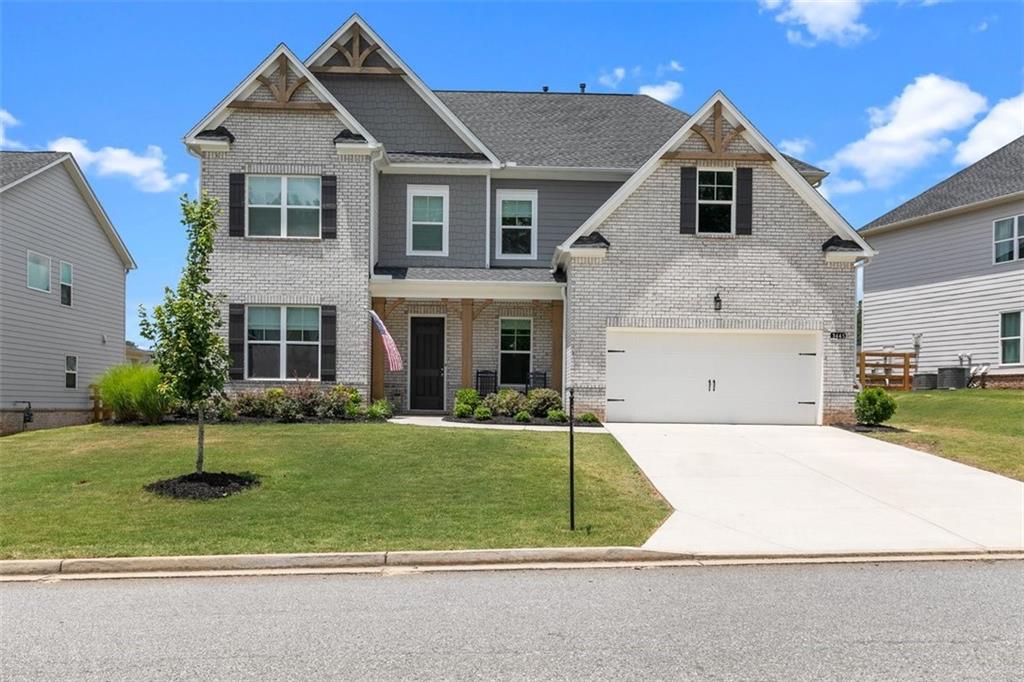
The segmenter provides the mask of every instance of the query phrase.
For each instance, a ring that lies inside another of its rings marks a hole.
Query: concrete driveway
[[[774,554],[1024,550],[1024,483],[913,450],[831,427],[634,424],[606,425],[676,511],[648,540],[644,548],[699,554]]]

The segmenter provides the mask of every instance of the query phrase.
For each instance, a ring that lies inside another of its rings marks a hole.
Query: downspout
[[[485,210],[486,214],[485,219],[485,268],[489,269],[491,265],[491,249],[490,240],[491,218],[491,170],[488,169],[485,179]]]
[[[383,147],[379,147],[371,153],[369,166],[370,180],[370,241],[368,251],[368,276],[372,279],[378,246],[379,212],[378,197],[379,193],[378,163],[383,157],[384,153]]]

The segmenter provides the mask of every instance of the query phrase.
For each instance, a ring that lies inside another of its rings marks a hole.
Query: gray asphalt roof
[[[5,186],[67,155],[67,152],[48,151],[42,152],[1,151],[0,156],[0,187]]]
[[[423,280],[474,281],[519,282],[556,282],[555,276],[546,268],[458,268],[436,267],[393,267],[375,266],[374,275],[389,275],[396,279]]]
[[[1024,191],[1024,135],[1013,141],[871,222],[861,229],[868,229],[922,217],[938,212]]]
[[[388,157],[392,163],[436,163],[458,165],[485,165],[489,163],[486,156],[482,154],[446,154],[434,152],[399,151],[388,151]]]

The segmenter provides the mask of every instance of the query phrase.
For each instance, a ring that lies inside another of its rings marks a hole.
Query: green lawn
[[[989,390],[927,391],[893,394],[899,406],[889,425],[907,430],[907,433],[878,433],[873,435],[884,440],[920,449],[973,466],[1024,481],[1024,390]]]
[[[143,491],[144,484],[190,471],[194,455],[194,427],[173,425],[154,427],[95,425],[25,433],[0,439],[0,558],[341,551],[641,544],[670,511],[611,435],[581,434],[577,436],[577,529],[575,534],[567,530],[567,435],[558,433],[418,427],[388,424],[267,424],[263,425],[217,425],[207,428],[207,471],[250,471],[262,476],[262,487],[212,502],[168,500]]]

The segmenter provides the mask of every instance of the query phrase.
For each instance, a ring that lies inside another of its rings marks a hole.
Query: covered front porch
[[[561,391],[563,379],[564,284],[554,281],[548,271],[540,270],[516,276],[534,278],[526,281],[432,280],[406,278],[375,278],[371,282],[372,306],[392,336],[402,359],[402,370],[390,371],[381,336],[374,330],[371,355],[371,399],[387,398],[402,412],[449,412],[454,404],[454,393],[461,388],[479,388],[483,394],[506,386],[521,390],[544,386]]]

